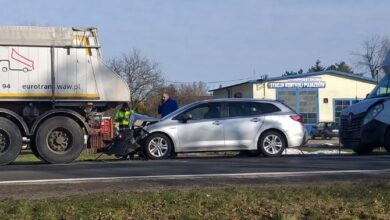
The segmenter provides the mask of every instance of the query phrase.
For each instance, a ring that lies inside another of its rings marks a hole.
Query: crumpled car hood
[[[143,126],[155,123],[159,121],[161,119],[159,119],[145,115],[140,114],[136,113],[133,113],[130,118],[131,123],[137,126]]]

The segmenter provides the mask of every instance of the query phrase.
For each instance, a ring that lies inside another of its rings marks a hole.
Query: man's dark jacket
[[[168,100],[161,104],[158,108],[158,113],[161,114],[161,117],[164,117],[169,114],[178,109],[178,105],[176,101],[174,99],[170,98]]]

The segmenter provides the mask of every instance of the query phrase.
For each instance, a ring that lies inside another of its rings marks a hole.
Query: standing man
[[[119,125],[119,130],[126,129],[124,128],[129,128],[129,118],[134,111],[130,109],[129,104],[127,103],[123,103],[121,107],[116,113],[114,118],[115,120]]]
[[[158,108],[158,113],[162,116],[160,117],[164,117],[169,114],[173,112],[178,109],[178,105],[176,101],[174,99],[170,98],[168,93],[163,93],[161,103]]]

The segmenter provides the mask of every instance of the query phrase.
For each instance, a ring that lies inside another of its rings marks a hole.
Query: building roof
[[[374,79],[368,78],[361,75],[356,74],[352,73],[348,73],[332,70],[326,70],[324,71],[314,72],[298,74],[296,75],[283,76],[279,77],[272,77],[265,79],[261,79],[251,80],[244,82],[227,86],[222,87],[211,90],[209,91],[215,91],[223,89],[225,89],[233,87],[250,83],[251,84],[262,83],[275,81],[291,79],[308,77],[324,75],[327,74],[334,75],[342,77],[349,78],[356,80],[364,81],[364,82],[376,84],[378,82]]]

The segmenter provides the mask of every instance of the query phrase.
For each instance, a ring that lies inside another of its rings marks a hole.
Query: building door
[[[283,103],[287,105],[298,113],[302,115],[304,124],[316,124],[318,121],[318,89],[296,88],[298,89],[277,89],[276,96],[278,100],[283,101]]]

